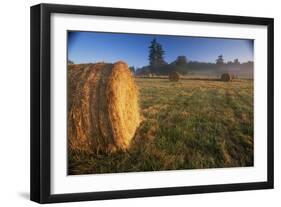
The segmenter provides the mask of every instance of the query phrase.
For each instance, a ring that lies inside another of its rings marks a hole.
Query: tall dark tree
[[[151,41],[151,45],[149,47],[149,63],[152,70],[158,69],[156,68],[162,66],[165,64],[164,58],[164,55],[165,51],[163,50],[162,45],[157,42],[155,38]]]
[[[218,58],[217,60],[216,58],[216,63],[217,65],[221,65],[225,63],[224,62],[223,55],[219,55]]]
[[[176,65],[178,66],[182,66],[187,64],[187,60],[186,56],[178,56],[175,62]]]
[[[129,68],[133,74],[134,72],[135,74],[136,70],[134,66],[133,66],[129,67]]]
[[[235,60],[234,58],[234,64],[239,65],[240,63],[237,57]]]

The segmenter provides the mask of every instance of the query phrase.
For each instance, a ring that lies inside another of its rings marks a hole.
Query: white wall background
[[[270,0],[264,1],[237,0],[233,1],[217,0],[208,1],[198,0],[177,0],[169,1],[157,0],[153,1],[149,0],[141,0],[137,1],[129,0],[109,0],[105,1],[101,0],[92,1],[88,0],[72,0],[66,1],[60,0],[56,1],[52,0],[46,1],[31,0],[27,1],[6,0],[1,2],[0,20],[1,18],[0,48],[0,137],[0,206],[36,206],[37,204],[29,201],[29,128],[29,100],[30,96],[29,89],[29,66],[29,45],[30,41],[29,36],[29,6],[42,2],[49,3],[76,4],[98,6],[118,7],[144,9],[165,10],[188,12],[206,13],[271,17],[275,18],[275,136],[275,190],[266,190],[220,193],[190,195],[148,198],[126,199],[121,200],[55,204],[54,206],[127,206],[148,206],[152,205],[163,206],[226,206],[230,207],[235,206],[251,206],[258,205],[263,206],[270,205],[275,206],[281,202],[281,159],[280,143],[281,127],[278,125],[281,120],[281,113],[280,109],[281,101],[280,91],[281,87],[281,82],[277,80],[281,79],[281,61],[277,57],[281,57],[281,17],[279,1]]]

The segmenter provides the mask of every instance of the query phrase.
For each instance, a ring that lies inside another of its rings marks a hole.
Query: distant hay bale
[[[172,81],[179,81],[180,79],[180,74],[177,72],[174,71],[170,73],[169,76],[169,80]]]
[[[221,75],[221,80],[227,82],[232,80],[232,78],[231,74],[227,73],[225,73]]]
[[[134,136],[136,130],[140,123],[140,117],[138,101],[138,90],[133,78],[133,76],[126,63],[122,62],[118,62],[114,64],[107,64],[103,63],[91,64],[68,65],[68,139],[69,149],[92,153],[107,152],[113,152],[117,150],[125,150],[129,147],[131,140]]]

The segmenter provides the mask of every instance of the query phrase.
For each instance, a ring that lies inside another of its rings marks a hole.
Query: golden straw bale
[[[232,78],[231,74],[227,73],[225,73],[221,75],[221,80],[227,82],[231,81],[232,79]]]
[[[118,62],[114,64],[99,63],[95,64],[71,65],[68,66],[68,133],[69,149],[92,153],[105,152],[113,152],[117,150],[126,150],[129,146],[134,134],[140,123],[140,115],[138,101],[138,90],[134,80],[133,76],[126,63],[122,62]]]
[[[176,81],[176,82],[180,80],[180,74],[177,72],[174,71],[170,73],[169,76],[169,80],[172,81]]]

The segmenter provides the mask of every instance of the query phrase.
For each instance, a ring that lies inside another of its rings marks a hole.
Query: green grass
[[[164,170],[189,169],[212,168],[232,167],[253,166],[253,81],[249,80],[236,80],[231,82],[227,82],[204,80],[182,80],[178,82],[170,82],[164,79],[159,79],[137,78],[136,81],[140,91],[140,103],[143,120],[136,134],[130,149],[126,152],[119,152],[109,155],[104,154],[96,155],[88,155],[75,152],[69,152],[69,174],[109,173]]]

